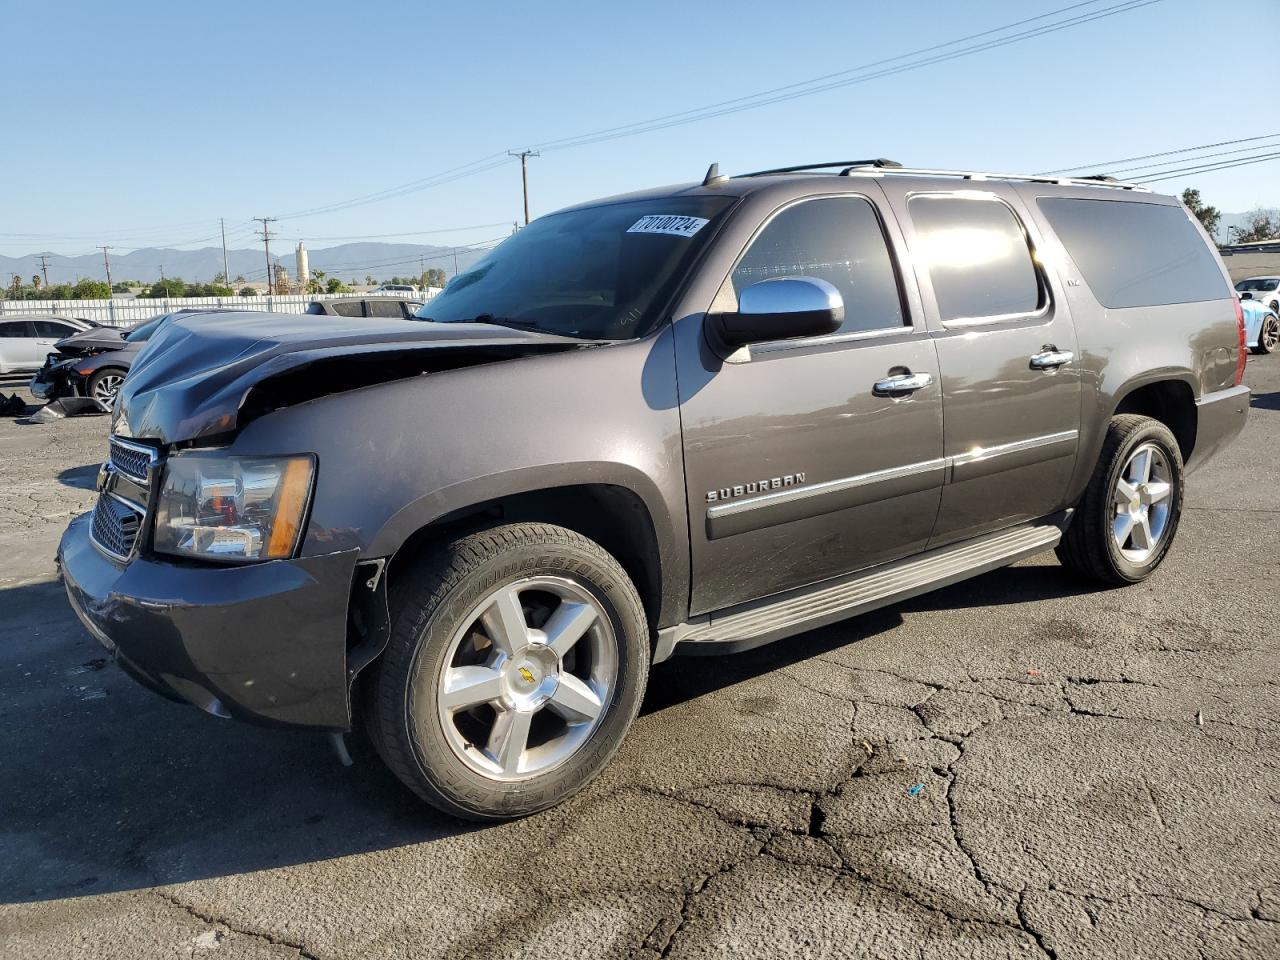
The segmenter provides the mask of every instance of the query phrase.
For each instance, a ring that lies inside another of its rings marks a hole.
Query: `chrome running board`
[[[660,632],[654,662],[664,660],[674,652],[715,654],[742,651],[882,607],[1019,561],[1052,548],[1060,541],[1069,514],[1062,515],[940,548],[893,563],[710,614],[698,622],[680,625]]]

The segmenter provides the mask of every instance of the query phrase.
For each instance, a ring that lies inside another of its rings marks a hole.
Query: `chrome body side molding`
[[[737,500],[716,502],[706,510],[707,535],[710,540],[921,491],[949,483],[965,481],[1033,463],[1076,455],[1079,431],[1072,429],[989,447],[975,449],[964,453],[822,482],[786,488]]]

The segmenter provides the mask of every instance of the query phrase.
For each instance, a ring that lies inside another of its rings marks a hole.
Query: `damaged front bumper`
[[[263,724],[335,731],[350,730],[348,655],[348,608],[359,551],[351,550],[319,556],[230,567],[190,564],[138,557],[123,565],[102,554],[90,540],[91,513],[72,521],[58,548],[59,567],[71,606],[89,631],[131,676],[152,690],[215,714]]]

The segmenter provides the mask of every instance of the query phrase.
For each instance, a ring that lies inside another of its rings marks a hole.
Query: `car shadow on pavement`
[[[641,714],[651,714],[766,673],[854,644],[901,626],[903,613],[1017,604],[1075,596],[1101,589],[1071,576],[1055,562],[1042,565],[1028,565],[1005,568],[868,613],[739,654],[719,656],[680,656],[654,667]]]
[[[0,723],[0,765],[6,786],[0,793],[0,903],[27,902],[118,891],[254,871],[415,844],[466,833],[474,826],[436,813],[393,778],[361,737],[347,737],[356,765],[342,768],[325,736],[227,722],[155,696],[129,679],[76,621],[58,584],[45,581],[0,590]]]
[[[1280,391],[1252,395],[1251,406],[1255,408],[1273,410],[1280,410]]]
[[[57,480],[64,485],[83,490],[94,490],[100,465],[96,463],[91,463],[83,466],[65,469],[58,473]]]
[[[133,889],[250,872],[423,843],[462,834],[479,828],[435,812],[396,780],[359,735],[347,738],[357,763],[341,767],[325,737],[224,721],[152,695],[124,675],[74,618],[57,583],[45,581],[0,590],[0,720],[5,726],[0,752],[6,787],[0,794],[0,903],[28,902]],[[657,666],[642,712],[650,713],[899,626],[903,612],[944,607],[1028,602],[1071,594],[1078,587],[1056,566],[1012,568],[740,655],[708,658],[686,657]]]

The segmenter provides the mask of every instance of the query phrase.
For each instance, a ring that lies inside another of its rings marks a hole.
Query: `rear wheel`
[[[425,800],[450,814],[480,820],[519,817],[556,804],[578,790],[602,769],[620,744],[639,708],[648,669],[649,641],[643,605],[624,570],[601,546],[571,531],[544,524],[511,524],[476,533],[440,547],[397,575],[392,598],[393,634],[370,687],[374,745],[395,774]]]
[[[113,408],[120,388],[126,376],[126,371],[118,368],[103,368],[94,372],[89,379],[86,386],[86,393],[103,411],[109,411]]]
[[[1093,476],[1072,522],[1056,551],[1061,562],[1076,573],[1107,584],[1120,585],[1142,581],[1160,565],[1174,539],[1180,517],[1183,493],[1183,465],[1179,446],[1168,428],[1153,419],[1129,414],[1112,417]]]
[[[1268,354],[1274,352],[1280,344],[1280,319],[1273,316],[1264,317],[1259,333],[1258,343],[1254,350],[1260,354]]]

